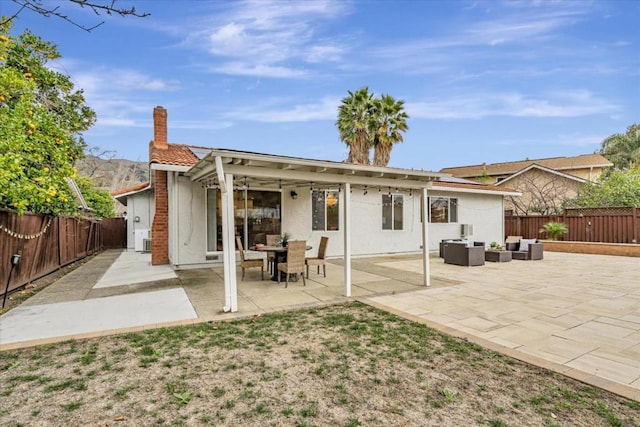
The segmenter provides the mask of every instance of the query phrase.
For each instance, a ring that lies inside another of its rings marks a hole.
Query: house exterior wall
[[[576,197],[581,184],[574,180],[539,169],[531,169],[517,176],[505,183],[506,186],[522,193],[522,197],[507,197],[505,201],[505,209],[511,210],[517,215],[540,214],[552,214],[561,212],[565,201]]]
[[[420,193],[393,193],[404,195],[403,230],[382,230],[382,196],[376,189],[364,195],[362,189],[354,189],[351,194],[351,232],[352,256],[360,256],[393,253],[421,252],[421,206]],[[206,260],[206,190],[184,177],[170,178],[170,262],[177,268],[186,268],[221,262],[221,257],[216,260]],[[487,243],[503,241],[503,199],[501,195],[489,195],[430,190],[428,195],[458,198],[458,222],[449,224],[429,223],[429,250],[436,251],[441,239],[460,238],[460,224],[473,224],[474,232],[470,239]],[[340,229],[336,231],[312,231],[311,192],[307,186],[295,189],[299,196],[295,200],[290,197],[290,187],[282,191],[282,231],[290,233],[292,240],[306,240],[313,248],[306,255],[311,256],[316,253],[322,236],[330,237],[326,256],[342,256],[344,244],[343,213],[344,194],[340,192]]]
[[[127,249],[133,250],[135,247],[134,235],[136,230],[150,230],[151,228],[152,209],[154,201],[152,191],[146,191],[127,196]],[[136,217],[140,217],[140,222],[135,222]]]
[[[189,178],[174,173],[172,179],[170,202],[170,217],[171,237],[169,246],[170,250],[170,263],[175,266],[206,263],[206,196],[205,189],[199,184],[192,183]]]

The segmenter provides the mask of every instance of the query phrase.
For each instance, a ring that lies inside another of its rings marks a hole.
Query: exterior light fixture
[[[295,190],[291,190],[293,191],[290,191],[290,195],[293,200],[297,199],[298,195],[296,191]]]

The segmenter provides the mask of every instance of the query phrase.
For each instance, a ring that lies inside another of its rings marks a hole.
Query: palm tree
[[[354,92],[348,91],[348,96],[342,99],[338,112],[338,118],[336,124],[339,130],[341,140],[349,147],[349,154],[346,162],[366,165],[370,164],[370,157],[369,155],[371,144],[369,133],[371,119],[374,106],[373,96],[368,90],[368,86]]]
[[[613,163],[615,168],[622,169],[627,169],[640,164],[640,125],[633,124],[627,128],[626,134],[615,134],[608,137],[602,142],[602,146],[600,153]]]
[[[400,100],[396,101],[391,95],[382,95],[381,98],[375,100],[375,106],[372,121],[372,129],[374,152],[374,166],[388,166],[393,145],[403,141],[403,137],[401,133],[408,130],[407,120],[409,117],[404,110],[404,101]]]

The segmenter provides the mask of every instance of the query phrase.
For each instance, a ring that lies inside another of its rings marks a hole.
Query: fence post
[[[635,244],[640,243],[639,240],[639,234],[638,227],[639,229],[638,218],[638,210],[636,206],[632,207],[632,217],[633,239]]]

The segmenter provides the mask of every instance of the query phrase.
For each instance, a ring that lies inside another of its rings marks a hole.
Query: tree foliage
[[[88,206],[95,211],[95,216],[102,218],[111,218],[116,216],[114,209],[114,202],[109,192],[105,190],[96,189],[92,180],[88,178],[80,176],[76,178],[76,182]]]
[[[57,17],[85,31],[90,32],[104,23],[104,21],[88,26],[77,21],[69,17],[60,7],[61,2],[53,3],[42,0],[10,0],[19,6],[17,12],[10,16],[0,18],[0,25],[4,25],[14,20],[23,10],[29,10],[37,13],[45,17]],[[121,8],[116,6],[116,0],[67,0],[67,3],[91,10],[97,16],[104,14],[111,15],[143,17],[149,16],[149,13],[139,12],[133,6],[129,8]]]
[[[364,87],[354,92],[348,91],[348,96],[342,99],[338,112],[338,118],[336,122],[340,135],[341,140],[350,148],[347,162],[367,165],[371,163],[370,150],[374,147],[374,166],[388,166],[393,145],[403,141],[402,133],[408,130],[407,120],[408,116],[404,110],[404,101],[400,100],[396,101],[392,96],[383,94],[380,98],[376,98]]]
[[[81,134],[95,122],[95,114],[85,103],[82,90],[75,90],[70,78],[47,67],[47,63],[60,57],[55,45],[42,39],[28,31],[16,37],[10,35],[11,23],[3,19],[4,24],[0,28],[0,208],[12,209],[21,214],[26,211],[58,215],[75,213],[77,207],[65,178],[76,178],[75,161],[83,155],[84,141]]]
[[[613,166],[618,169],[626,169],[631,167],[640,165],[640,124],[632,124],[627,129],[626,134],[615,134],[608,137],[602,142],[600,153],[615,165]]]
[[[599,182],[595,184],[587,182],[581,186],[578,198],[570,202],[570,206],[575,207],[604,207],[631,206],[640,207],[640,164],[630,169],[620,170],[614,169],[608,174],[602,176]]]

